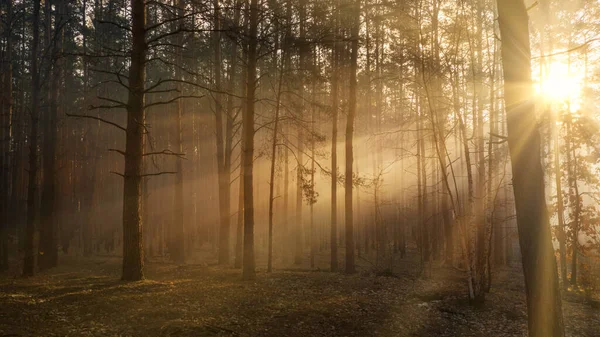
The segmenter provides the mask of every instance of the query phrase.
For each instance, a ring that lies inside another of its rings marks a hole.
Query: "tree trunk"
[[[301,264],[303,253],[303,237],[304,235],[302,209],[304,173],[304,162],[303,158],[304,150],[304,135],[303,126],[299,125],[298,130],[297,157],[298,161],[297,166],[296,202],[295,229],[295,243],[294,264]],[[301,0],[299,7],[299,51],[300,78],[299,91],[298,95],[300,98],[300,110],[298,115],[301,120],[304,115],[305,101],[304,91],[305,79],[305,73],[308,65],[307,58],[308,55],[306,37],[306,2]]]
[[[332,98],[332,129],[331,152],[331,175],[332,179],[331,184],[331,209],[330,216],[331,220],[330,237],[330,248],[331,252],[330,257],[330,268],[332,272],[337,271],[338,267],[337,223],[337,181],[338,175],[337,152],[338,128],[338,111],[339,107],[338,86],[338,45],[337,41],[338,9],[336,3],[335,14],[335,23],[334,38],[332,54],[331,92]]]
[[[475,221],[477,234],[476,245],[476,257],[477,265],[476,270],[477,274],[476,291],[477,301],[483,301],[485,298],[485,286],[487,283],[488,267],[487,250],[489,249],[488,240],[486,235],[488,228],[487,220],[485,216],[485,182],[486,178],[485,159],[485,144],[483,128],[484,120],[483,114],[485,93],[484,95],[483,59],[482,44],[483,36],[482,32],[483,28],[483,17],[482,3],[478,2],[476,7],[476,20],[477,32],[475,41],[477,54],[475,60],[475,71],[474,78],[475,82],[474,91],[474,99],[476,99],[476,111],[473,116],[476,120],[475,126],[477,173],[476,193],[475,204]]]
[[[244,167],[243,148],[242,153],[240,160],[239,184],[238,195],[238,213],[236,231],[236,240],[235,255],[234,268],[238,269],[242,268],[243,260],[243,239],[244,217]],[[245,139],[243,129],[241,139]]]
[[[558,229],[557,238],[559,242],[559,254],[560,274],[563,288],[567,288],[568,283],[567,272],[566,249],[566,232],[564,216],[564,204],[562,186],[562,169],[560,159],[560,142],[559,140],[560,128],[558,124],[558,117],[554,117],[557,119],[552,122],[553,128],[554,164],[557,199],[557,207]]]
[[[132,49],[130,58],[128,102],[127,107],[127,118],[125,162],[123,200],[123,261],[122,280],[129,281],[137,281],[144,278],[143,267],[144,266],[142,236],[141,201],[142,162],[145,127],[144,96],[146,49],[145,33],[146,5],[144,0],[131,0],[132,26]]]
[[[355,6],[352,20],[351,35],[351,54],[350,67],[348,111],[346,127],[346,137],[345,148],[346,152],[345,175],[345,216],[346,260],[345,273],[355,273],[353,218],[353,196],[352,192],[353,184],[353,144],[354,122],[356,115],[357,75],[358,46],[360,17],[360,1],[356,0],[353,5]]]
[[[51,80],[48,98],[49,108],[45,110],[47,112],[44,122],[43,165],[43,182],[41,196],[40,219],[40,243],[39,264],[40,270],[48,269],[56,266],[58,261],[58,225],[55,213],[57,207],[56,172],[57,128],[58,109],[62,82],[62,46],[64,35],[62,27],[64,23],[64,1],[58,0],[56,4],[56,12],[54,16],[55,27],[53,31],[49,26],[47,35],[51,30],[55,40],[52,44],[47,36],[47,47],[51,52]],[[47,0],[47,12],[51,11],[50,4]]]
[[[530,48],[527,10],[522,0],[498,0],[499,21],[502,43],[503,70],[505,83],[504,87],[507,116],[508,143],[511,160],[516,213],[527,297],[529,337],[552,336],[564,336],[564,328],[562,316],[562,308],[548,214],[546,208],[543,172],[540,149],[541,142],[534,111],[530,61]]]
[[[215,117],[217,156],[217,162],[219,194],[219,212],[220,216],[219,237],[219,264],[225,265],[229,263],[229,248],[230,208],[230,176],[229,167],[226,167],[227,161],[225,157],[225,141],[223,131],[223,113],[221,95],[218,91],[215,95]],[[220,6],[218,0],[213,0],[213,6],[214,10],[213,25],[215,30],[213,34],[214,62],[214,72],[215,90],[221,91],[221,35],[219,30],[221,25],[220,18]]]
[[[257,50],[258,40],[257,36],[258,22],[258,0],[251,0],[249,18],[248,52],[246,94],[246,109],[243,122],[243,127],[245,131],[243,142],[244,146],[243,150],[244,162],[244,245],[243,268],[243,278],[247,280],[251,280],[255,278],[254,239],[254,210],[253,187],[253,169],[254,137],[255,133],[254,126],[255,99],[257,64]]]
[[[11,199],[15,197],[12,192],[12,185],[16,185],[16,173],[11,162],[17,162],[16,151],[16,145],[14,141],[15,123],[15,117],[13,114],[13,79],[12,50],[13,46],[12,42],[13,36],[12,31],[8,25],[6,25],[5,38],[6,38],[5,67],[0,67],[2,70],[2,89],[0,99],[1,128],[0,137],[3,141],[2,146],[2,154],[0,168],[6,173],[2,175],[0,185],[2,189],[0,193],[0,233],[0,271],[4,271],[9,268],[8,251],[8,228],[11,221],[11,212],[16,212],[16,209],[10,209]],[[5,20],[10,23],[13,19],[13,1],[7,1],[6,6],[6,16]]]
[[[25,255],[23,269],[23,276],[33,276],[35,272],[35,260],[36,256],[35,249],[35,220],[37,211],[36,206],[37,175],[38,167],[38,134],[40,90],[40,80],[38,66],[39,25],[40,0],[33,0],[33,14],[32,18],[33,26],[33,37],[31,49],[31,74],[32,78],[31,87],[32,92],[31,97],[31,109],[30,113],[31,119],[30,133],[29,137],[30,141],[27,198],[27,214],[25,240]]]
[[[183,159],[179,156],[175,156],[175,181],[173,219],[171,241],[171,259],[175,262],[180,264],[185,262],[185,243],[184,214],[185,210],[184,205],[184,196]],[[175,103],[174,115],[172,119],[174,136],[174,144],[175,152],[179,153],[183,153],[182,131],[182,102],[179,98]],[[179,66],[175,67],[175,78],[181,81],[183,78],[180,67],[183,61],[182,51],[184,43],[183,38],[183,34],[179,32],[176,43],[179,47],[177,48],[175,57]],[[177,17],[183,17],[184,13],[185,4],[183,0],[177,0]],[[182,87],[179,82],[177,85],[177,94],[181,96]],[[179,20],[179,28],[184,29],[184,19]]]
[[[268,261],[267,272],[272,272],[273,248],[273,224],[274,202],[275,198],[274,194],[275,176],[275,166],[277,154],[277,144],[279,128],[279,123],[280,107],[283,83],[283,75],[285,71],[285,59],[287,52],[287,42],[285,42],[283,48],[282,62],[279,75],[275,112],[275,120],[273,130],[273,135],[271,147],[271,152],[272,156],[270,165],[269,196],[268,232]]]
[[[235,255],[234,268],[242,268],[243,263],[244,225],[244,169],[245,165],[244,160],[244,150],[245,128],[242,127],[240,143],[240,162],[238,200],[238,212],[236,232],[236,240]],[[245,7],[244,14],[244,35],[248,37],[249,31],[248,25],[250,18],[249,8],[248,0],[244,0]],[[248,57],[248,44],[244,43],[242,48],[243,54],[243,59],[247,61]],[[247,66],[242,69],[242,74],[241,78],[243,81],[247,81]],[[247,108],[245,100],[242,104],[242,120],[246,114],[246,110]],[[245,93],[246,88],[245,84],[242,89]],[[240,6],[239,10],[241,11],[241,3],[238,5]]]
[[[573,287],[577,285],[578,264],[579,246],[579,235],[581,212],[581,203],[578,184],[577,163],[576,153],[574,144],[571,143],[573,139],[571,117],[567,116],[566,128],[567,132],[566,139],[567,162],[570,187],[570,202],[575,204],[574,207],[574,217],[571,232],[572,255],[571,258],[571,276],[570,283]]]

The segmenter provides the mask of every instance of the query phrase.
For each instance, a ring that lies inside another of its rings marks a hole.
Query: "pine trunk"
[[[540,149],[541,141],[534,109],[530,62],[530,52],[528,16],[523,0],[498,0],[499,22],[502,41],[502,54],[504,78],[505,82],[504,87],[507,116],[508,145],[511,158],[516,213],[527,297],[529,337],[564,337],[564,326],[562,316],[562,309],[548,213],[546,208],[544,180]]]
[[[254,237],[254,217],[253,172],[254,138],[255,132],[254,127],[255,99],[257,64],[257,53],[258,39],[257,35],[258,23],[258,0],[251,0],[249,18],[249,34],[247,70],[246,97],[246,109],[243,121],[243,127],[245,132],[243,141],[244,171],[244,235],[243,278],[247,280],[251,280],[255,278]]]
[[[360,20],[360,1],[355,1],[354,6],[353,20],[351,30],[351,51],[349,87],[348,115],[347,115],[345,147],[346,154],[345,173],[345,229],[346,251],[346,260],[345,273],[355,273],[354,242],[353,199],[353,145],[354,123],[356,115],[357,104],[356,100],[357,90],[357,71],[358,49],[359,30]]]
[[[33,276],[35,272],[35,261],[36,257],[35,246],[35,220],[37,211],[36,204],[37,179],[38,167],[38,139],[40,88],[40,79],[38,65],[38,52],[39,42],[40,0],[33,0],[33,14],[32,18],[33,26],[33,37],[31,49],[31,74],[32,78],[31,85],[31,109],[30,114],[31,118],[29,152],[29,166],[28,177],[27,200],[27,213],[25,237],[25,253],[23,271],[23,276]]]
[[[146,7],[145,0],[131,0],[132,26],[132,49],[130,58],[129,81],[129,88],[127,110],[126,143],[123,200],[123,260],[122,279],[126,281],[137,281],[144,278],[143,268],[144,264],[143,252],[141,207],[142,203],[141,189],[142,175],[142,161],[144,145],[145,121],[144,104],[146,48],[145,33]]]

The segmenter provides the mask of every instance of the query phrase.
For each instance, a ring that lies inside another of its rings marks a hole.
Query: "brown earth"
[[[376,276],[368,272],[368,265],[361,265],[361,272],[351,275],[303,269],[277,270],[269,275],[260,269],[255,282],[242,281],[239,270],[200,264],[177,265],[158,261],[146,263],[146,281],[127,283],[119,281],[120,261],[117,257],[78,258],[62,256],[60,267],[28,279],[7,275],[0,277],[0,336],[284,336],[518,336],[526,336],[526,309],[522,276],[518,266],[507,267],[494,274],[494,284],[483,305],[473,306],[467,302],[463,273],[453,268],[434,265],[429,267],[425,277],[403,273],[385,276]],[[577,296],[566,296],[564,303],[564,317],[568,336],[600,336],[600,310]],[[323,256],[322,265],[327,265]]]

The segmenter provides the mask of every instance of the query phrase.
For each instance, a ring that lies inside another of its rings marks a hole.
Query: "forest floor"
[[[177,265],[158,261],[146,263],[146,281],[128,283],[119,281],[121,260],[116,257],[100,257],[88,259],[62,256],[59,267],[26,279],[9,275],[0,276],[0,336],[286,336],[487,336],[526,336],[527,320],[522,274],[517,265],[495,272],[493,286],[483,305],[473,306],[468,304],[463,273],[453,268],[434,265],[428,269],[426,278],[404,273],[388,276],[376,276],[368,271],[368,265],[362,265],[358,273],[351,275],[304,269],[281,269],[269,274],[260,269],[254,282],[244,282],[238,270],[202,264]],[[568,336],[600,336],[600,309],[594,308],[577,297],[568,296],[563,303],[564,318]],[[322,266],[328,265],[323,255]]]

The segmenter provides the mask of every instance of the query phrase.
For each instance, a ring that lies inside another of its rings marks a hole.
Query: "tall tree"
[[[13,102],[13,24],[14,20],[13,14],[13,1],[6,1],[5,11],[6,15],[2,30],[6,45],[5,55],[1,69],[2,73],[0,77],[0,139],[2,139],[2,143],[0,148],[2,152],[0,159],[0,168],[4,173],[0,181],[0,188],[3,190],[0,193],[0,272],[9,269],[9,249],[8,234],[11,215],[10,200],[15,197],[12,192],[14,184],[16,186],[16,175],[13,169],[12,163],[17,161],[15,148],[14,135],[15,129],[16,119],[14,115]],[[12,213],[16,213],[16,209],[12,209]]]
[[[542,336],[564,336],[564,326],[562,316],[562,307],[548,215],[545,200],[544,175],[541,163],[541,142],[534,110],[530,60],[531,56],[529,39],[528,14],[523,0],[497,0],[502,46],[501,50],[504,78],[504,89],[507,118],[507,136],[513,176],[513,185],[517,220],[527,298],[529,336],[535,337]]]
[[[357,104],[356,95],[357,97],[357,76],[360,18],[360,0],[354,0],[353,7],[351,29],[351,57],[350,62],[348,112],[346,125],[345,142],[346,159],[345,166],[345,178],[344,182],[345,188],[345,226],[346,258],[345,273],[355,273],[354,242],[353,199],[353,147],[354,125],[356,116]]]
[[[256,82],[257,66],[258,28],[258,0],[250,0],[249,17],[248,51],[247,70],[245,112],[243,119],[244,138],[243,140],[244,174],[244,219],[243,278],[247,280],[251,280],[255,278],[254,237],[254,205],[253,182],[253,172],[254,140],[255,132],[254,127]]]
[[[288,47],[287,45],[290,37],[288,31],[284,36],[282,50],[282,54],[277,87],[275,112],[273,130],[273,135],[271,145],[271,159],[270,168],[269,191],[268,230],[268,261],[267,272],[272,272],[273,256],[273,225],[274,205],[275,197],[274,193],[275,179],[275,167],[277,155],[278,137],[280,121],[281,100],[283,88],[283,76],[285,72],[286,61],[288,52]]]
[[[45,109],[43,153],[43,180],[41,196],[40,219],[40,247],[39,266],[41,270],[57,266],[58,254],[58,226],[56,214],[57,202],[57,196],[56,181],[58,177],[56,173],[56,157],[58,137],[57,123],[62,85],[62,77],[63,73],[62,66],[63,61],[62,52],[64,36],[63,28],[66,23],[64,12],[65,8],[64,1],[55,0],[54,29],[51,25],[50,14],[51,10],[50,1],[46,1],[47,20],[46,45],[47,50],[51,51],[50,65],[51,69],[49,71],[51,78],[48,94],[49,107]]]
[[[123,256],[122,279],[128,281],[136,281],[144,278],[144,259],[143,255],[141,206],[142,200],[141,188],[142,176],[142,161],[144,148],[145,120],[144,98],[145,94],[145,74],[147,46],[145,37],[146,31],[146,4],[144,0],[131,0],[132,34],[132,47],[130,55],[129,84],[127,108],[127,116],[125,161],[123,199]]]
[[[183,159],[179,154],[175,158],[175,182],[173,219],[171,243],[171,258],[178,263],[183,263],[185,260],[184,218],[184,194]],[[174,145],[176,153],[183,154],[182,129],[182,116],[183,104],[180,99],[176,99],[175,104],[174,115],[172,119],[174,136]],[[184,41],[183,33],[179,33],[176,37],[176,44],[175,57],[177,65],[175,67],[175,79],[182,82],[177,82],[177,93],[181,93],[182,88],[183,76],[182,70]],[[177,0],[176,7],[177,19],[178,26],[173,29],[173,31],[185,31],[184,22],[185,4],[184,0]]]
[[[332,129],[331,152],[331,166],[332,170],[331,193],[331,212],[330,217],[331,221],[330,236],[331,261],[330,262],[332,272],[337,271],[338,267],[337,222],[337,195],[338,173],[337,152],[338,130],[339,91],[338,86],[338,79],[339,47],[338,43],[339,7],[339,1],[336,1],[334,12],[334,21],[333,44],[331,58],[332,69],[331,74],[331,88],[332,110]]]
[[[32,28],[31,63],[31,109],[30,113],[31,119],[30,131],[28,184],[27,193],[27,214],[25,240],[25,255],[23,269],[23,276],[33,276],[35,272],[35,260],[36,256],[35,247],[35,220],[37,213],[36,201],[38,162],[38,139],[40,91],[40,76],[38,66],[39,31],[40,11],[40,0],[33,0]]]
[[[221,90],[221,31],[221,12],[220,5],[218,0],[213,0],[213,7],[214,12],[213,21],[213,28],[214,66],[215,100],[215,113],[216,133],[217,159],[218,180],[219,192],[219,212],[220,216],[219,235],[219,264],[229,264],[230,203],[230,166],[231,154],[230,141],[232,124],[230,120],[230,116],[226,116],[225,126],[228,128],[224,135],[223,112]],[[226,149],[226,143],[230,145]]]

